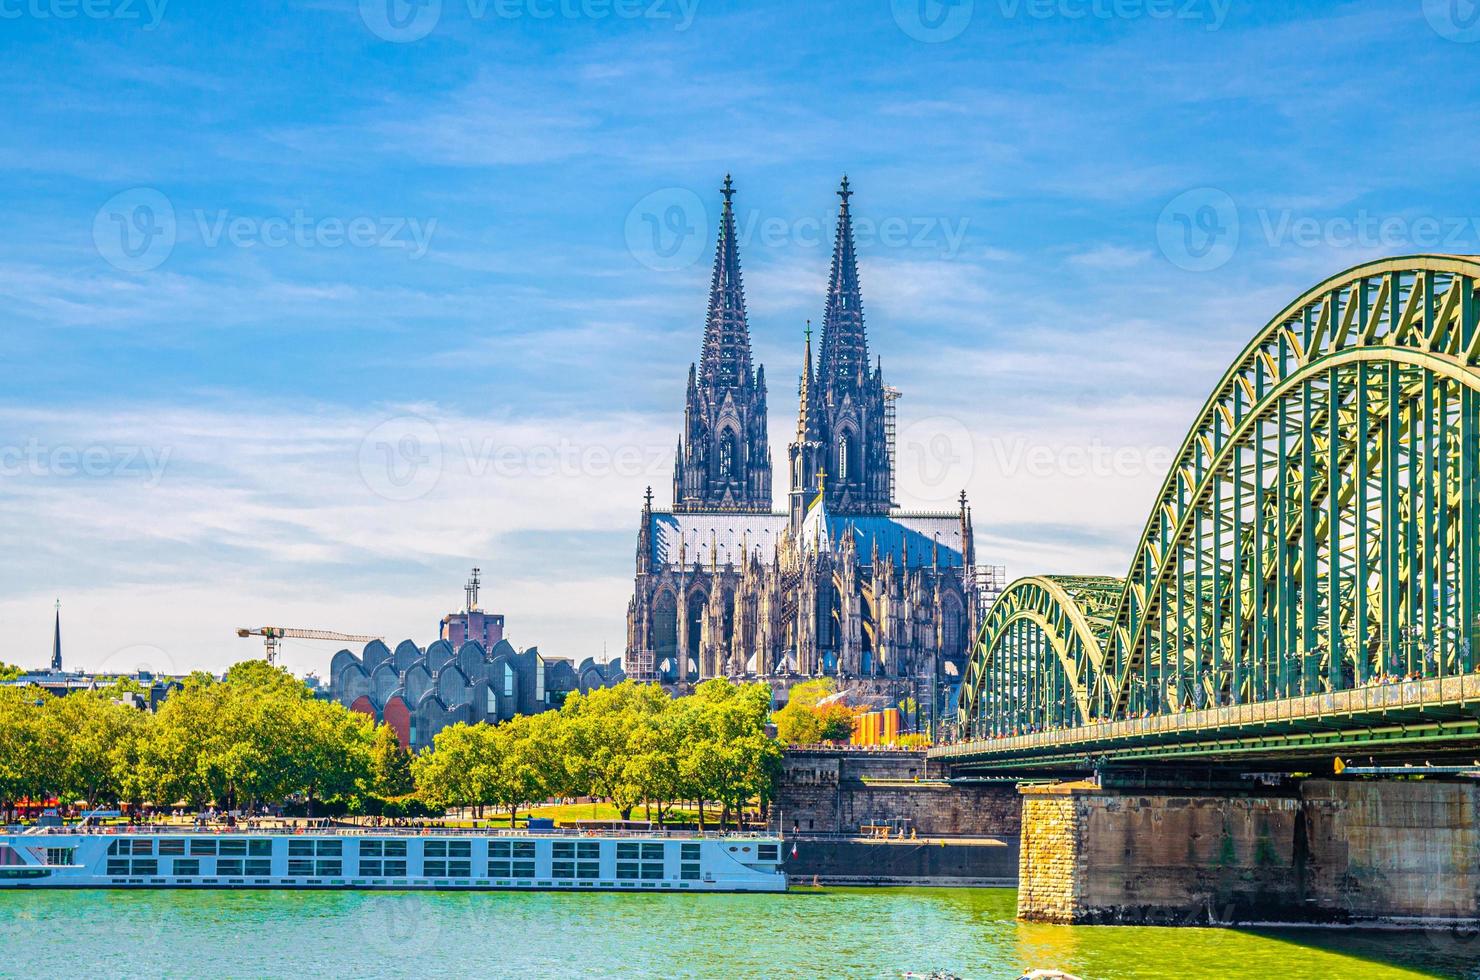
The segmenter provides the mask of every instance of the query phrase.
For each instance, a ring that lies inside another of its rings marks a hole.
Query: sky
[[[54,600],[61,598],[66,662],[79,670],[216,670],[261,651],[236,626],[293,625],[431,642],[473,565],[482,567],[484,607],[505,613],[511,642],[570,659],[621,655],[643,489],[668,503],[688,364],[698,357],[722,178],[732,173],[753,346],[770,382],[772,458],[785,461],[806,320],[821,320],[840,176],[851,180],[868,338],[899,401],[900,499],[911,509],[949,508],[964,488],[973,506],[979,560],[1019,574],[1123,573],[1169,463],[1208,392],[1245,342],[1287,303],[1322,279],[1378,255],[1480,251],[1480,4],[1473,0],[808,0],[364,0],[235,4],[217,0],[0,0],[0,359],[0,660],[36,667],[49,659]],[[289,641],[284,664],[323,675],[335,645]]]

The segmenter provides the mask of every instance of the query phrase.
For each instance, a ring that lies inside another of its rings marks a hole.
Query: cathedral
[[[655,508],[650,487],[642,511],[624,665],[628,676],[681,690],[713,676],[760,678],[782,684],[823,675],[835,676],[851,689],[898,697],[909,694],[937,713],[945,708],[960,678],[979,615],[970,512],[964,491],[955,512],[903,512],[894,503],[893,399],[899,394],[884,384],[881,362],[870,363],[850,210],[851,189],[844,177],[818,353],[814,357],[810,325],[799,379],[796,429],[787,453],[785,510],[774,506],[764,367],[753,364],[732,201],[735,189],[727,176],[700,359],[689,368],[683,424],[677,445],[671,509]]]

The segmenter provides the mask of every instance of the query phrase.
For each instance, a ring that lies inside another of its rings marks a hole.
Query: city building
[[[3,686],[24,687],[36,687],[54,696],[63,696],[81,691],[95,691],[117,686],[120,681],[131,681],[138,689],[119,693],[117,700],[144,710],[155,711],[172,691],[182,687],[183,678],[158,675],[150,671],[138,670],[129,674],[99,674],[64,670],[60,629],[60,599],[56,604],[53,643],[49,664],[45,669],[28,671],[11,680],[0,682]]]
[[[359,655],[344,649],[335,654],[330,664],[328,697],[392,727],[403,745],[414,752],[431,744],[437,732],[454,723],[501,722],[521,714],[532,714],[559,707],[570,692],[612,686],[625,679],[620,660],[602,662],[589,657],[577,664],[568,659],[543,657],[535,646],[518,652],[503,636],[504,615],[487,613],[477,607],[477,568],[466,590],[467,606],[440,619],[439,639],[424,648],[407,639],[392,649],[379,639],[368,643]]]
[[[884,384],[881,360],[870,361],[846,177],[843,181],[819,350],[814,361],[810,326],[799,376],[796,428],[787,457],[785,508],[774,507],[766,422],[765,368],[753,365],[733,207],[734,187],[727,176],[700,359],[689,371],[683,425],[677,447],[671,509],[655,508],[650,487],[641,514],[625,661],[628,676],[682,690],[699,681],[720,676],[774,679],[782,687],[794,680],[827,674],[891,696],[910,694],[943,710],[958,684],[984,596],[975,562],[971,512],[963,490],[958,509],[939,512],[905,512],[894,503],[893,390]]]

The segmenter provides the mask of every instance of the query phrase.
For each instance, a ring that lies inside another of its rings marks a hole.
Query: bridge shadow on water
[[[1004,965],[1016,969],[1061,969],[1085,978],[1175,977],[1184,980],[1236,977],[1330,977],[1337,978],[1436,977],[1480,979],[1480,933],[1449,929],[1408,930],[1337,927],[1211,927],[1069,926],[1017,921],[1014,889],[910,889],[913,896],[962,923],[978,942],[958,944],[959,960],[948,964],[962,977],[999,976]]]

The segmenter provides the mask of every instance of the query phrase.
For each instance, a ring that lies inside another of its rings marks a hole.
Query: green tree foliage
[[[763,733],[771,697],[766,685],[736,685],[717,679],[700,685],[692,696],[674,700],[658,687],[627,682],[616,687],[569,695],[560,711],[519,717],[499,725],[453,725],[438,734],[431,749],[418,754],[411,766],[421,797],[440,806],[497,807],[514,816],[537,801],[564,796],[592,796],[611,800],[625,819],[641,804],[661,823],[677,801],[718,802],[724,815],[737,815],[751,801],[768,804],[780,757],[780,747]]]
[[[796,684],[792,689],[788,702],[774,717],[779,739],[787,744],[814,744],[829,740],[846,739],[851,736],[854,712],[844,705],[833,703],[820,703],[837,691],[836,681],[830,677]]]
[[[152,716],[122,701],[119,687],[52,698],[36,689],[0,688],[0,805],[9,811],[20,798],[43,799],[55,795],[63,804],[93,807],[115,802],[171,807],[176,801],[233,808],[300,797],[307,801],[352,797],[367,791],[374,731],[366,719],[334,703],[316,700],[305,685],[285,672],[259,661],[236,665],[222,681],[205,674],[192,675]]]
[[[23,799],[33,800],[46,799],[50,781],[59,768],[61,749],[54,741],[55,729],[45,724],[43,714],[51,698],[35,687],[0,687],[0,805],[8,816],[14,813],[16,805]]]
[[[375,796],[385,799],[398,798],[414,791],[411,755],[402,748],[393,729],[386,723],[377,727],[371,747],[370,772],[370,790]]]
[[[496,808],[514,818],[534,804],[554,797],[591,796],[610,800],[626,818],[640,806],[662,823],[680,801],[717,806],[722,821],[736,819],[751,804],[768,805],[780,756],[779,746],[764,734],[771,698],[768,687],[708,680],[690,696],[674,700],[656,686],[631,683],[569,696],[560,709],[499,724],[455,724],[438,733],[432,747],[413,757],[400,748],[393,731],[335,703],[317,700],[302,682],[259,660],[235,665],[222,680],[203,673],[190,676],[151,716],[120,697],[121,689],[81,692],[57,699],[36,688],[0,688],[0,809],[12,812],[23,798],[99,807],[115,802],[169,808],[179,803],[237,809],[278,802],[341,803],[352,812],[410,812],[422,806]]]

